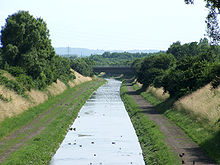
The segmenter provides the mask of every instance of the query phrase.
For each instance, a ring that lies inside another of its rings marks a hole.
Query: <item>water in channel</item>
[[[108,83],[100,87],[91,97],[85,104],[81,109],[76,119],[71,127],[72,130],[69,130],[65,138],[56,153],[53,157],[50,164],[53,165],[131,165],[143,165],[145,164],[143,159],[142,152],[138,139],[132,124],[122,101],[120,97],[120,88],[121,82],[113,79],[108,79]]]

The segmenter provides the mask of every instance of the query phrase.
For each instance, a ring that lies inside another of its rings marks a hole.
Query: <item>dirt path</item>
[[[11,154],[17,150],[22,146],[26,144],[27,141],[40,134],[46,127],[48,125],[56,118],[59,113],[57,113],[57,108],[61,110],[68,106],[68,111],[74,110],[74,107],[76,107],[78,103],[73,104],[75,105],[70,106],[70,103],[75,99],[76,99],[92,85],[90,83],[89,87],[85,88],[82,87],[72,93],[66,97],[62,99],[57,103],[47,110],[42,113],[36,118],[30,122],[15,131],[9,135],[0,140],[0,163],[7,159]],[[4,146],[5,150],[1,150]]]
[[[144,114],[145,114],[153,121],[158,125],[161,131],[165,136],[165,141],[170,148],[176,153],[178,154],[182,162],[182,164],[191,165],[195,164],[196,165],[214,165],[214,164],[205,154],[196,143],[195,143],[177,126],[172,122],[170,121],[164,116],[156,111],[153,106],[146,101],[143,97],[137,94],[131,85],[132,84],[127,84],[128,88],[128,93],[134,100],[139,106],[142,110]]]

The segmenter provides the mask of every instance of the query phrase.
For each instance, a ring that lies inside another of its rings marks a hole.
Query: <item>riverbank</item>
[[[137,104],[131,97],[132,93],[128,94],[126,83],[124,82],[121,87],[121,97],[125,105],[127,112],[128,112],[132,122],[140,141],[145,161],[145,163],[151,165],[156,164],[160,165],[169,164],[173,164],[177,165],[181,163],[179,159],[171,150],[165,143],[165,137],[160,131],[159,127],[145,115],[143,115],[143,113],[141,109]]]
[[[218,122],[214,125],[210,125],[210,122],[209,122],[205,120],[197,120],[197,117],[186,111],[182,110],[176,110],[173,105],[175,101],[174,99],[160,99],[156,98],[155,93],[153,95],[150,90],[146,91],[141,91],[139,86],[135,84],[132,86],[134,87],[136,91],[140,91],[139,94],[150,103],[155,106],[155,109],[159,112],[165,116],[171,121],[175,123],[178,126],[196,143],[204,150],[209,157],[217,163],[220,164],[220,154],[219,150],[220,146],[220,132]]]
[[[75,79],[70,80],[67,84],[66,84],[58,79],[56,82],[54,82],[49,86],[45,89],[42,90],[32,89],[30,91],[26,91],[25,94],[26,97],[20,95],[13,90],[9,88],[2,84],[0,84],[0,97],[3,99],[0,99],[0,121],[1,123],[4,119],[12,117],[22,113],[28,109],[42,103],[52,97],[62,93],[63,92],[68,88],[71,87],[71,88],[84,82],[90,81],[93,79],[90,77],[86,77],[71,69],[71,72],[75,75]],[[16,81],[16,78],[6,71],[4,70],[0,70],[2,78],[7,78],[7,79]]]
[[[105,80],[95,79],[94,80],[78,85],[72,88],[67,89],[61,94],[50,98],[43,103],[35,107],[31,108],[23,113],[17,116],[4,120],[0,125],[0,164],[4,165],[5,164],[37,164],[35,165],[44,164],[48,164],[52,156],[62,141],[70,125],[74,120],[77,116],[78,112],[82,106],[85,102],[98,87],[105,83]]]

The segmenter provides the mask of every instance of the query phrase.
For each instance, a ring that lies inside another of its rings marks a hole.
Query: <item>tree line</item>
[[[91,55],[90,58],[91,60],[95,61],[95,65],[98,66],[130,66],[135,59],[145,57],[149,55],[148,53],[137,53],[121,52],[123,53],[116,52],[110,53],[112,52],[105,52],[101,55]]]
[[[220,85],[220,46],[211,46],[206,38],[205,39],[201,39],[199,43],[195,42],[188,43],[183,45],[179,42],[175,42],[168,48],[167,52],[148,56],[144,58],[135,60],[132,64],[132,68],[133,68],[138,81],[143,84],[143,88],[147,88],[150,84],[156,87],[163,87],[166,93],[168,91],[171,97],[180,97],[198,89],[207,84],[212,82],[213,89],[214,88]]]

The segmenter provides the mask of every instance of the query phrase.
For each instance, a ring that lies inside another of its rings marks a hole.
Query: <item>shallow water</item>
[[[138,139],[132,124],[122,101],[120,97],[120,88],[121,82],[113,79],[108,79],[108,83],[99,88],[91,97],[85,104],[81,109],[78,116],[71,127],[73,129],[69,131],[66,136],[56,153],[53,157],[50,163],[52,165],[127,165],[131,164],[136,165],[143,165],[145,164],[143,159],[142,152]]]

